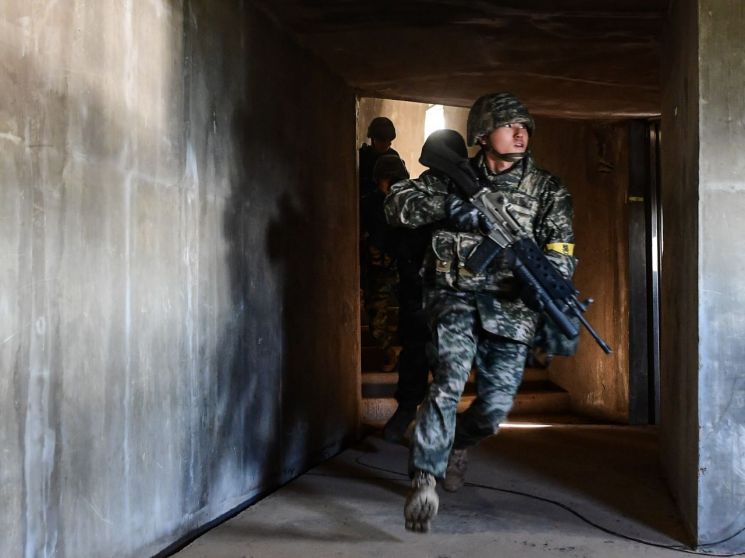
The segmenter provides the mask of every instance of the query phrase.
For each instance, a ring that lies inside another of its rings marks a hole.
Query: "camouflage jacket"
[[[430,245],[425,258],[422,271],[427,300],[432,301],[442,289],[475,293],[482,325],[489,332],[524,343],[532,343],[538,315],[524,304],[520,298],[520,285],[505,262],[497,257],[483,274],[474,275],[465,268],[465,261],[484,238],[478,231],[460,232],[448,229],[445,211],[445,195],[458,192],[451,178],[429,170],[417,179],[405,180],[393,185],[384,205],[387,221],[392,225],[414,228],[435,224]],[[575,268],[572,200],[570,194],[557,178],[537,167],[529,155],[506,171],[496,174],[488,170],[483,155],[479,154],[470,160],[479,175],[492,189],[506,194],[523,229],[532,235],[537,245],[544,248],[548,258],[565,277],[570,278]]]

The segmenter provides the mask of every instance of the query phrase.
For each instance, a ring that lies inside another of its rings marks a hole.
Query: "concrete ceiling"
[[[621,117],[659,115],[660,109],[659,67],[660,38],[669,0],[441,0],[435,1],[397,0],[258,0],[265,10],[304,45],[315,53],[362,95],[468,107],[478,95],[508,89],[521,97],[535,114],[576,117]]]

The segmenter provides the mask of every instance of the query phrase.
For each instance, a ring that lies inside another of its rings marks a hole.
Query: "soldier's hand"
[[[537,291],[529,285],[523,285],[520,293],[520,297],[527,307],[532,310],[536,312],[542,312],[544,308],[544,305],[539,296]]]
[[[449,227],[457,231],[464,232],[478,232],[484,234],[488,233],[490,228],[484,215],[470,202],[465,200],[454,194],[448,194],[445,199],[445,210]]]

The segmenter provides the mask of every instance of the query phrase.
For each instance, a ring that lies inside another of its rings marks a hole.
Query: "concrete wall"
[[[661,389],[660,400],[661,454],[667,477],[685,523],[691,533],[697,533],[698,401],[698,279],[697,274],[699,253],[698,238],[699,215],[698,208],[698,89],[696,1],[673,2],[666,32],[662,81],[663,89],[661,175],[661,200],[663,216],[663,238],[660,291],[661,313]]]
[[[605,123],[596,121],[537,118],[537,132],[531,140],[531,148],[539,165],[561,177],[572,193],[575,205],[575,231],[577,238],[577,257],[581,260],[574,279],[583,296],[592,296],[596,301],[587,313],[588,319],[615,351],[611,356],[605,356],[584,328],[576,357],[555,359],[550,368],[550,378],[569,392],[573,410],[581,414],[616,422],[627,422],[629,407],[629,375],[628,224],[629,150],[627,125],[623,122]],[[425,104],[363,97],[360,102],[358,142],[364,142],[368,122],[375,116],[384,115],[392,119],[398,129],[394,146],[405,160],[414,177],[425,169],[417,163],[423,139]],[[457,130],[465,137],[468,108],[445,107],[446,126]]]
[[[745,293],[742,278],[745,261],[740,241],[745,233],[745,164],[740,153],[745,134],[743,87],[745,83],[745,44],[741,38],[745,22],[745,6],[736,1],[689,0],[674,3],[668,27],[665,49],[662,141],[664,234],[662,273],[662,445],[662,454],[671,487],[694,541],[710,550],[745,551],[745,514],[742,503],[745,498],[745,387],[742,376],[745,348],[742,341],[745,330]]]
[[[354,97],[348,88],[243,1],[225,5],[197,0],[106,3],[83,0],[44,3],[8,0],[0,15],[0,284],[0,556],[144,556],[158,551],[185,533],[286,480],[337,449],[356,432],[359,402]]]
[[[698,256],[699,379],[699,512],[698,537],[701,544],[724,539],[745,528],[745,379],[743,372],[745,360],[745,254],[742,244],[745,233],[745,160],[743,153],[745,130],[745,4],[737,0],[701,0],[698,13],[699,31],[699,201]],[[740,552],[745,551],[745,534],[741,534],[723,547]]]

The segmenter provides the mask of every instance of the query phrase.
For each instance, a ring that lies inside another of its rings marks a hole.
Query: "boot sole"
[[[404,515],[406,520],[405,524],[406,530],[417,532],[429,532],[432,519],[437,515],[439,506],[439,499],[434,487],[415,491],[408,499],[405,506]]]

